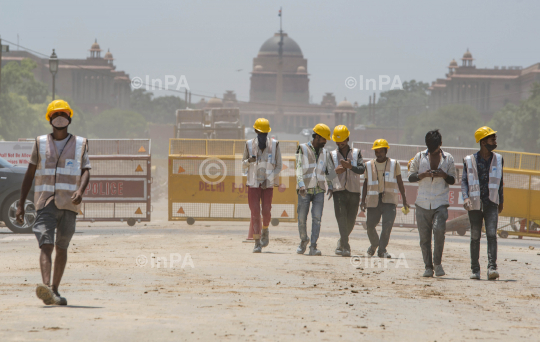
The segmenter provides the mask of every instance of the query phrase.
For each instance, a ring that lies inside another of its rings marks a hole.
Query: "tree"
[[[428,91],[429,83],[419,82],[412,80],[403,83],[403,89],[397,89],[381,92],[375,107],[375,118],[374,122],[377,127],[403,127],[408,118],[419,114],[425,111],[428,101]]]
[[[175,116],[176,110],[185,108],[185,101],[176,96],[166,96],[153,98],[153,93],[145,91],[144,89],[137,89],[132,92],[130,101],[131,109],[141,114],[146,120],[148,122],[163,124],[171,123],[175,124]]]
[[[46,108],[46,104],[30,104],[25,96],[19,95],[15,93],[0,94],[0,134],[3,139],[15,141],[21,138],[33,138],[44,133],[47,128],[48,123],[45,119]]]
[[[530,97],[526,100],[521,102],[519,106],[509,104],[495,114],[489,125],[498,132],[498,144],[501,149],[539,153],[540,151],[540,83],[534,83],[532,87]]]
[[[3,93],[15,93],[26,97],[29,103],[35,104],[38,103],[43,103],[46,101],[48,93],[48,88],[44,83],[35,80],[34,75],[32,71],[38,66],[32,59],[23,59],[20,63],[16,62],[9,62],[1,69],[2,89],[1,89]]]
[[[472,147],[476,145],[474,134],[475,130],[482,125],[482,120],[480,114],[474,107],[467,105],[449,105],[440,108],[434,112],[426,111],[419,115],[408,118],[405,128],[405,133],[402,141],[407,144],[425,145],[425,134],[432,129],[439,129],[443,138],[443,146],[462,147]]]
[[[141,138],[146,137],[147,123],[143,116],[139,113],[132,111],[117,109],[111,109],[102,112],[92,120],[90,135],[91,137],[107,139],[122,138]]]

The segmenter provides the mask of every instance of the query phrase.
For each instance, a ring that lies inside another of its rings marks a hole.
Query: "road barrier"
[[[504,162],[504,209],[499,216],[498,231],[499,236],[505,238],[511,235],[519,236],[540,237],[540,154],[536,154],[505,151],[495,151],[503,156]],[[400,209],[396,211],[396,218],[394,226],[416,228],[415,204],[417,193],[418,183],[409,183],[407,165],[410,159],[414,157],[417,152],[424,151],[427,147],[418,145],[409,145],[391,144],[387,157],[397,159],[401,165],[402,175],[408,203],[411,207],[410,214],[404,215]],[[457,175],[455,184],[450,186],[449,198],[448,221],[467,214],[463,206],[463,201],[461,189],[461,179],[463,172],[463,158],[478,151],[478,149],[471,148],[443,147],[443,151],[453,154]],[[366,161],[374,158],[371,142],[354,142],[352,147],[360,149],[363,157]],[[357,223],[366,228],[366,216],[360,210]],[[466,230],[462,225],[458,225],[457,230],[458,234],[464,235]],[[399,203],[398,208],[402,207],[401,200],[401,194],[399,194]],[[448,225],[447,230],[452,229],[452,225]],[[362,174],[362,184],[364,179]]]
[[[88,142],[90,163],[92,167],[89,185],[83,195],[83,200],[77,220],[93,222],[100,221],[125,221],[131,226],[138,222],[151,220],[151,141],[147,139],[89,139]],[[31,152],[35,139],[20,139],[18,143],[25,152],[29,146]]]
[[[185,221],[189,224],[193,224],[196,220],[207,221],[249,221],[251,216],[248,201],[246,178],[242,173],[242,158],[245,147],[245,140],[192,139],[171,139],[169,147],[169,221]],[[298,145],[298,141],[279,141],[283,165],[280,175],[280,186],[274,189],[271,214],[273,218],[271,223],[276,226],[280,222],[297,222],[297,199],[295,173],[295,153]]]

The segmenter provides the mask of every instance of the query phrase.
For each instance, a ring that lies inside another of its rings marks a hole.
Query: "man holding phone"
[[[434,269],[436,277],[445,275],[441,262],[444,246],[446,227],[446,222],[448,218],[449,194],[449,185],[455,184],[455,166],[453,156],[441,149],[442,143],[442,137],[438,129],[426,133],[425,140],[427,149],[417,153],[410,165],[410,169],[408,174],[410,182],[418,182],[418,195],[415,203],[417,223],[421,248],[425,265],[424,277],[433,277]],[[431,247],[432,233],[434,237],[434,245],[433,254]]]

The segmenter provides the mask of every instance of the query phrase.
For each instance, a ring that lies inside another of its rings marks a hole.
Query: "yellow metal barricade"
[[[170,221],[184,220],[193,225],[195,220],[216,221],[249,221],[251,214],[248,204],[246,177],[242,173],[242,158],[245,147],[245,140],[171,139],[169,149],[169,199],[168,208]],[[280,175],[280,186],[274,189],[272,204],[272,224],[276,226],[280,222],[297,222],[297,199],[295,173],[295,153],[298,145],[298,141],[279,141],[283,165]]]
[[[496,151],[504,157],[504,209],[500,215],[498,235],[504,238],[509,235],[535,237],[540,237],[540,154],[504,151]]]

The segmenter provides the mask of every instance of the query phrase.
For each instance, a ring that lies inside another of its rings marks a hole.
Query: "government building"
[[[468,104],[477,109],[485,120],[489,120],[493,115],[508,103],[518,104],[529,97],[533,82],[540,82],[540,62],[525,68],[518,66],[504,66],[491,68],[478,68],[473,64],[474,59],[471,53],[467,50],[461,59],[461,66],[453,59],[448,66],[448,72],[445,77],[434,81],[429,89],[431,93],[429,104],[430,109],[436,109],[448,104]]]
[[[117,71],[113,62],[114,58],[109,50],[101,57],[102,50],[96,40],[90,47],[87,59],[66,59],[59,55],[59,64],[55,82],[56,98],[67,98],[76,106],[86,113],[98,114],[104,110],[114,108],[128,109],[130,104],[131,85],[129,75],[122,71]],[[52,93],[52,76],[49,70],[49,59],[40,57],[26,51],[15,51],[11,51],[2,53],[1,66],[13,61],[19,62],[25,59],[30,59],[36,62],[37,68],[33,70],[35,79],[46,84]]]

